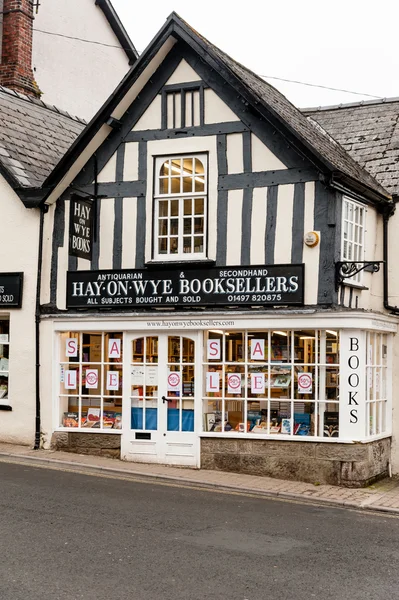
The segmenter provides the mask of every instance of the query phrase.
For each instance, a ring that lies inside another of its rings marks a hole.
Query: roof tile
[[[45,105],[42,101],[33,99],[0,86],[0,162],[13,176],[21,187],[39,187],[49,174],[84,128],[85,122],[70,117],[54,107]]]
[[[399,98],[383,101],[378,101],[314,109],[305,109],[304,114],[318,122],[335,139],[346,149],[351,156],[361,164],[392,194],[399,195]]]

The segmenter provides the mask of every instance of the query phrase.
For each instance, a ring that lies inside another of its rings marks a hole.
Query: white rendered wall
[[[43,94],[42,100],[87,120],[91,119],[115,88],[129,69],[128,58],[112,30],[102,10],[91,0],[42,0],[33,25],[33,65],[36,81]],[[106,45],[94,44],[66,38],[61,35],[99,42]]]
[[[0,310],[0,318],[5,315],[10,315],[9,402],[12,406],[12,412],[0,411],[0,441],[9,443],[34,444],[35,418],[35,311],[38,238],[40,214],[38,210],[27,210],[5,180],[0,175],[0,212],[2,216],[1,246],[0,250],[1,272],[24,272],[22,309]]]

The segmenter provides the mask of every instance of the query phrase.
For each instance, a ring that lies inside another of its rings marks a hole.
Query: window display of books
[[[82,412],[82,420],[81,427],[86,428],[91,428],[100,429],[101,425],[100,408],[89,408],[87,412],[85,411]],[[102,429],[122,429],[122,417],[121,413],[110,411],[104,411],[102,421]],[[79,427],[79,412],[64,412],[63,415],[62,426],[70,428],[73,427]]]

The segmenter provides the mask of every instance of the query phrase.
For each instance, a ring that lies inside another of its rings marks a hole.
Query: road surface
[[[55,469],[0,462],[0,600],[308,600],[313,598],[335,600],[399,599],[399,521],[396,517],[231,494],[189,489],[173,485],[137,482],[107,475],[94,476]]]

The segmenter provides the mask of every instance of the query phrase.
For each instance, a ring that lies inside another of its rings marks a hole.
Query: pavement
[[[399,514],[399,477],[385,479],[366,488],[357,489],[320,484],[315,484],[225,472],[168,466],[164,465],[127,462],[105,457],[79,454],[52,450],[35,450],[27,446],[0,443],[0,462],[29,463],[33,466],[60,469],[88,474],[105,474],[118,478],[161,483],[199,489],[223,491],[260,497],[292,500],[320,505],[345,507],[371,511]]]

